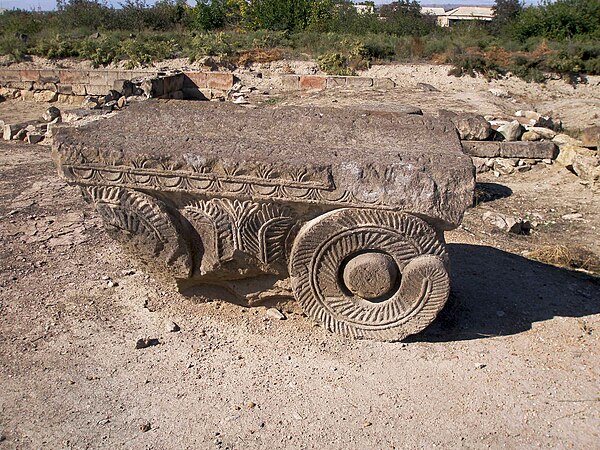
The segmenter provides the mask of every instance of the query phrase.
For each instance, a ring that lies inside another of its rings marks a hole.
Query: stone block
[[[48,70],[44,69],[39,71],[39,79],[38,81],[42,83],[60,83],[59,72],[60,71],[52,70]]]
[[[183,91],[183,98],[187,100],[210,100],[212,97],[212,92],[210,89],[188,88],[183,88],[182,93]]]
[[[297,75],[282,75],[281,78],[282,89],[286,91],[296,91],[300,89],[300,77]]]
[[[170,75],[163,78],[163,94],[169,94],[180,91],[179,92],[183,89],[185,76],[182,74],[177,74],[173,75]]]
[[[60,70],[58,74],[59,79],[61,84],[76,85],[84,85],[90,83],[89,75],[89,71],[83,70]]]
[[[365,88],[372,87],[373,85],[373,79],[369,77],[359,77],[349,76],[347,77],[346,78],[346,85],[347,87],[356,88]]]
[[[31,69],[29,70],[21,70],[19,71],[20,77],[20,81],[23,81],[36,82],[40,80],[40,70]]]
[[[65,84],[60,84],[56,85],[56,90],[59,94],[68,95],[72,95],[73,93],[73,89],[71,85]]]
[[[44,90],[46,91],[41,91],[33,93],[33,100],[37,102],[48,102],[48,103],[57,101],[58,99],[58,94],[59,93],[48,90]]]
[[[373,78],[373,87],[377,89],[385,90],[392,89],[396,87],[396,84],[392,79],[388,78]]]
[[[7,141],[9,141],[15,139],[19,132],[25,128],[25,124],[10,124],[4,123],[3,130],[3,139]]]
[[[183,89],[191,88],[202,89],[206,88],[206,83],[207,77],[205,72],[184,72]]]
[[[500,142],[488,141],[463,141],[462,146],[465,153],[471,156],[483,158],[492,158],[500,156]]]
[[[506,142],[500,142],[500,157],[507,158],[521,158],[544,159],[555,159],[558,153],[558,150],[555,144],[549,141],[531,142],[522,141],[510,142],[504,141]]]
[[[438,114],[442,117],[448,118],[456,127],[462,140],[473,141],[486,141],[491,135],[493,130],[489,122],[481,115],[469,113],[457,113],[445,110],[440,110]]]
[[[30,90],[21,90],[20,93],[20,98],[24,101],[34,101],[34,91]]]
[[[0,69],[0,85],[4,86],[9,82],[17,82],[21,81],[20,71],[11,69]]]
[[[158,77],[154,78],[145,78],[141,85],[141,89],[143,90],[145,95],[149,98],[161,98],[164,94],[164,83],[163,78]]]
[[[316,75],[301,75],[299,82],[299,86],[301,90],[321,90],[326,88],[327,77]]]
[[[234,77],[232,73],[210,72],[207,75],[207,82],[206,87],[210,89],[216,89],[226,91],[232,88],[234,83]]]
[[[112,86],[114,80],[109,82],[107,74],[107,71],[103,70],[91,70],[88,74],[88,79],[89,77],[88,83],[85,84],[97,86]]]
[[[89,94],[86,88],[86,85],[80,84],[72,84],[71,87],[73,95],[82,96],[89,95],[87,94],[92,95],[91,92]]]
[[[584,129],[581,135],[581,139],[583,146],[593,148],[600,148],[600,126],[592,126]]]
[[[100,96],[104,96],[108,94],[112,88],[112,84],[110,85],[87,85],[85,86],[85,90],[87,95]]]
[[[346,77],[342,76],[328,76],[326,80],[326,87],[328,88],[332,88],[344,86],[346,85]]]
[[[25,90],[32,90],[34,85],[34,82],[28,81],[14,81],[6,83],[6,86],[14,89]]]

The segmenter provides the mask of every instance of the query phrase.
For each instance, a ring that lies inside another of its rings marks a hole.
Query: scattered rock
[[[516,165],[515,162],[510,159],[500,158],[502,159],[496,159],[493,164],[493,170],[503,175],[508,175],[514,173]]]
[[[482,363],[478,363],[475,365],[475,369],[482,369],[486,367],[486,364]]]
[[[540,136],[541,138],[550,140],[554,138],[556,136],[556,132],[547,128],[539,127],[528,127],[528,131],[533,132]]]
[[[44,134],[36,132],[31,132],[27,134],[27,136],[26,141],[30,144],[36,144],[40,142],[44,139]]]
[[[552,140],[554,143],[560,146],[566,144],[567,144],[575,146],[583,147],[583,142],[570,136],[566,134],[556,134]]]
[[[16,135],[25,127],[21,124],[5,124],[3,130],[3,139],[8,141],[16,138]]]
[[[562,219],[569,220],[581,220],[583,217],[584,216],[580,213],[569,213],[571,214],[566,214],[562,216],[561,215]]]
[[[137,349],[142,349],[157,345],[160,343],[158,339],[154,338],[142,338],[137,340],[135,347]]]
[[[593,148],[600,148],[600,126],[595,126],[584,129],[581,135],[583,146]]]
[[[456,127],[462,140],[468,140],[483,141],[489,138],[492,132],[492,129],[489,123],[483,116],[474,114],[460,114],[450,119]]]
[[[556,131],[560,131],[562,128],[562,122],[558,119],[554,119],[550,117],[546,116],[541,116],[532,122],[533,127],[540,127],[550,129]]]
[[[372,422],[368,421],[366,421],[363,423],[363,427],[366,427],[364,428],[372,426]]]
[[[179,332],[180,330],[180,328],[178,324],[174,322],[170,322],[168,326],[168,331],[171,332]]]
[[[501,89],[497,88],[488,89],[490,90],[488,91],[493,95],[500,98],[510,98],[510,95],[508,91]]]
[[[127,102],[127,100],[125,96],[121,97],[117,100],[117,106],[120,110],[121,109],[126,106]]]
[[[525,131],[521,137],[522,142],[523,141],[538,141],[542,139],[542,137],[537,133],[533,131]]]
[[[118,286],[118,282],[112,280],[108,280],[107,283],[107,287],[111,288],[116,287]]]
[[[600,178],[600,155],[597,151],[591,150],[587,148],[569,144],[560,145],[560,149],[558,157],[556,158],[557,162],[561,164],[586,181],[597,182]]]
[[[491,167],[487,164],[488,160],[487,158],[472,157],[473,163],[476,169],[476,173],[484,173],[489,171]]]
[[[275,308],[270,308],[266,310],[266,315],[269,319],[278,320],[284,320],[287,318],[286,317],[282,312]]]
[[[52,106],[47,109],[44,113],[42,117],[44,121],[49,122],[51,122],[56,119],[60,117],[61,117],[61,111],[56,107]]]
[[[440,92],[440,90],[436,88],[432,85],[427,83],[417,83],[416,88],[424,92]]]
[[[246,406],[248,409],[252,409],[256,407],[256,404],[253,402],[251,401],[247,403]]]
[[[42,90],[44,91],[34,92],[33,96],[33,100],[37,102],[44,102],[49,103],[54,102],[58,100],[58,93],[50,90]]]
[[[118,92],[123,96],[128,97],[133,95],[136,87],[130,80],[122,79],[124,80],[116,80],[113,84],[113,89]]]
[[[97,98],[89,96],[85,98],[85,99],[82,103],[82,108],[91,109],[96,109],[100,107],[99,102]]]
[[[532,227],[531,223],[526,220],[505,215],[497,212],[487,211],[482,216],[483,220],[491,224],[501,230],[515,234],[526,235],[530,234]]]
[[[151,424],[150,422],[144,422],[144,423],[140,425],[140,431],[145,432],[147,432],[151,430],[152,429]]]
[[[525,130],[523,126],[516,120],[500,126],[496,131],[503,136],[506,141],[518,141],[523,134]]]

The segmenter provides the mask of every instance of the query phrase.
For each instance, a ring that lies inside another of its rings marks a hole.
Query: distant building
[[[356,10],[359,14],[373,14],[375,11],[374,3],[370,2],[364,2],[366,3],[356,4],[353,5]]]
[[[455,25],[465,21],[474,21],[472,20],[488,22],[492,21],[494,16],[494,11],[492,7],[478,7],[462,6],[449,11],[441,18],[443,20],[437,20],[440,26],[446,27]]]

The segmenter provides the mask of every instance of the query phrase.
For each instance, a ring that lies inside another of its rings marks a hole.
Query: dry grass
[[[543,246],[529,253],[528,257],[547,264],[573,269],[581,269],[598,274],[600,274],[600,257],[582,247],[577,246],[569,247],[561,245],[554,245],[550,246]]]

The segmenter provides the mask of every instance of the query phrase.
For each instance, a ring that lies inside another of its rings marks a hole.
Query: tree
[[[494,12],[493,27],[496,32],[503,30],[508,25],[512,23],[516,20],[523,9],[523,3],[519,0],[496,0],[495,4],[492,8]]]

